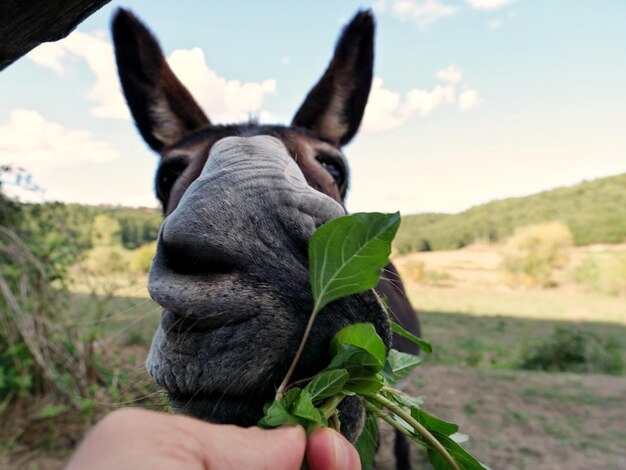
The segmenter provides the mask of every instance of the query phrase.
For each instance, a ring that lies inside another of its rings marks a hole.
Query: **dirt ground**
[[[460,432],[470,435],[470,441],[464,445],[480,460],[494,470],[532,469],[555,470],[626,469],[626,378],[599,375],[554,374],[512,371],[492,371],[434,366],[424,366],[417,369],[409,390],[411,394],[427,396],[424,408],[437,416],[460,424]],[[378,469],[393,468],[392,448],[393,434],[390,429],[381,431],[383,446],[377,459]],[[412,454],[415,469],[430,468],[414,450]]]

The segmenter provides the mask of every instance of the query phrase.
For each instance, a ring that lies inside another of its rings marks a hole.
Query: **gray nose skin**
[[[318,226],[345,213],[343,206],[308,185],[302,172],[280,140],[270,136],[227,137],[214,144],[201,175],[187,189],[178,206],[164,221],[158,250],[150,275],[148,288],[152,298],[169,311],[188,317],[208,321],[209,316],[222,315],[210,298],[221,294],[241,284],[241,277],[270,269],[284,269],[285,265],[307,265],[306,252],[307,241]]]

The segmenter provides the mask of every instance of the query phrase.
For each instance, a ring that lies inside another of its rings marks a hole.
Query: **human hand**
[[[263,430],[259,428],[242,428],[230,425],[215,425],[184,416],[166,414],[135,408],[127,408],[113,412],[97,424],[88,434],[71,459],[66,470],[92,469],[96,470],[149,469],[188,470],[203,469],[260,469],[299,470],[305,457],[310,470],[360,470],[360,460],[355,448],[341,435],[329,428],[321,428],[312,433],[307,439],[302,427],[286,427],[270,430]]]

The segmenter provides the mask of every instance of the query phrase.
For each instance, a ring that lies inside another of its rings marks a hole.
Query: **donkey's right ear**
[[[120,8],[113,18],[112,31],[118,72],[125,97],[136,124],[145,141],[157,152],[164,147],[175,143],[184,137],[187,133],[210,124],[209,120],[188,91],[174,74],[168,65],[157,41],[147,28],[130,12]]]

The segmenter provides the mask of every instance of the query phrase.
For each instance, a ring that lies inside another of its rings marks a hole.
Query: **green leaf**
[[[286,410],[291,410],[296,402],[300,396],[302,389],[298,387],[291,387],[287,392],[281,401],[282,401],[284,405]]]
[[[433,432],[437,432],[449,436],[457,432],[459,428],[457,424],[452,423],[442,420],[431,415],[422,409],[415,406],[411,408],[411,416],[430,431]]]
[[[355,446],[359,454],[361,462],[361,468],[364,470],[369,470],[373,469],[374,459],[378,445],[378,429],[376,416],[368,412],[362,432],[355,444]]]
[[[344,389],[351,392],[362,395],[365,394],[377,393],[383,388],[384,384],[381,375],[372,375],[374,376],[355,377],[348,380],[344,386]]]
[[[486,467],[484,466],[462,447],[444,434],[435,431],[431,434],[442,444],[457,463],[464,470],[486,470]],[[450,470],[451,467],[439,453],[431,448],[429,448],[428,453],[429,460],[433,466],[435,470]]]
[[[301,391],[301,392],[297,400],[291,410],[291,414],[304,419],[310,421],[322,424],[324,420],[323,419],[319,410],[315,408],[312,401],[309,391],[305,389]]]
[[[358,213],[334,219],[320,227],[310,238],[308,247],[312,291],[315,303],[315,312],[321,310],[325,305],[334,300],[374,288],[379,280],[382,269],[386,266],[391,250],[391,243],[400,223],[400,216],[397,212],[393,214],[371,213]]]
[[[50,405],[48,404],[43,406],[39,413],[40,417],[45,418],[54,418],[64,413],[70,409],[67,405],[60,404]]]
[[[348,344],[342,344],[338,346],[336,355],[332,359],[330,365],[325,369],[346,369],[350,377],[361,377],[374,375],[381,371],[383,367],[383,363],[374,356],[362,348]]]
[[[426,341],[416,336],[395,322],[391,321],[391,325],[393,332],[398,334],[403,337],[409,340],[420,347],[424,352],[428,353],[432,353],[432,346]]]
[[[407,394],[394,392],[390,391],[381,392],[384,397],[405,408],[410,409],[413,407],[421,407],[425,401],[425,398],[422,396],[417,397],[413,397]]]
[[[265,416],[258,422],[258,426],[265,428],[273,428],[288,424],[295,424],[305,426],[306,424],[306,420],[295,416],[288,412],[283,401],[273,401],[265,412]]]
[[[371,323],[359,323],[347,326],[343,328],[335,334],[331,342],[331,356],[336,355],[341,344],[350,344],[365,350],[378,359],[381,363],[385,363],[386,349],[382,340]]]
[[[313,402],[319,401],[337,394],[341,391],[349,376],[347,370],[343,369],[336,369],[334,370],[326,370],[319,373],[312,380],[305,388],[309,392]]]
[[[394,349],[390,349],[387,358],[382,374],[388,382],[393,385],[406,376],[418,365],[422,362],[422,359],[418,356],[401,352]]]

